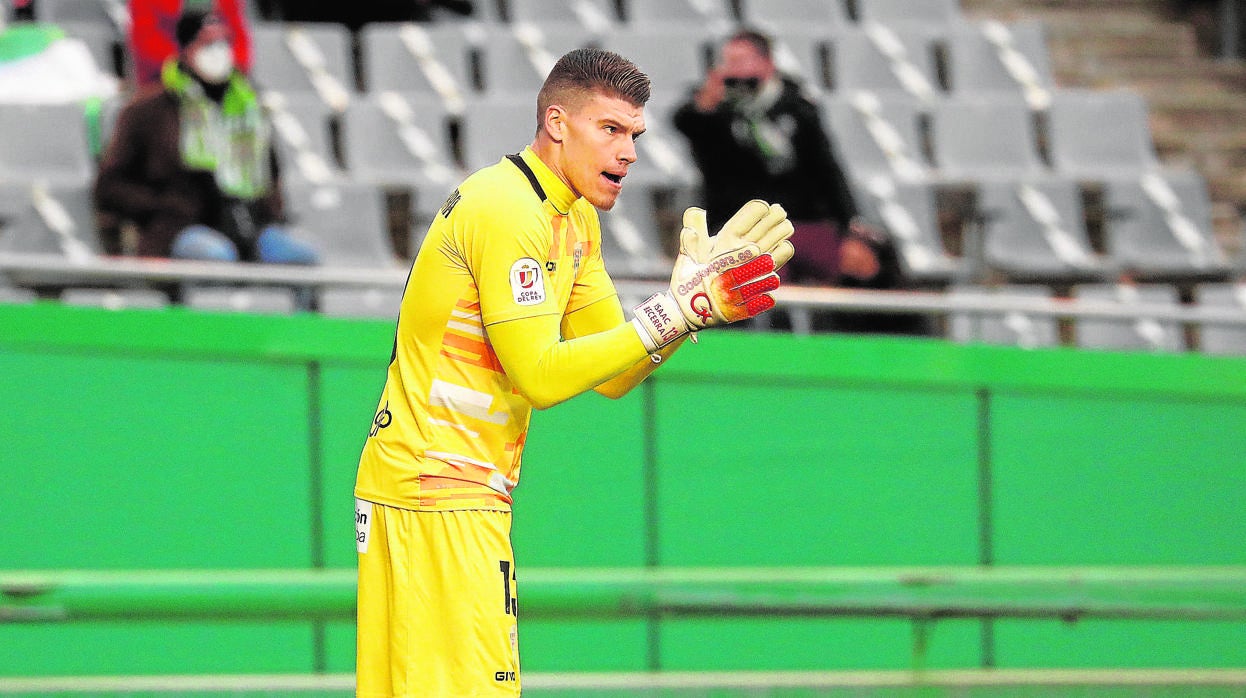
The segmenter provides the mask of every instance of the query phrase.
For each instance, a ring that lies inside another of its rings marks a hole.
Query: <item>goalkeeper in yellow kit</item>
[[[772,307],[778,268],[791,257],[791,227],[781,206],[750,201],[713,237],[706,231],[704,210],[685,211],[681,245],[669,290],[652,296],[626,316],[602,261],[597,209],[610,210],[636,157],[634,142],[645,130],[643,109],[650,92],[649,78],[628,60],[607,51],[580,48],[560,58],[537,97],[537,133],[531,146],[469,176],[445,201],[419,250],[404,292],[387,380],[359,464],[355,493],[359,559],[357,689],[359,696],[463,696],[520,694],[514,555],[510,543],[511,490],[517,485],[529,414],[589,390],[618,398],[637,385],[695,330],[754,316]]]

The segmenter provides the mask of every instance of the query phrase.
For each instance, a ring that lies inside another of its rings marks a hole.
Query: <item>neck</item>
[[[543,130],[535,139],[531,145],[532,150],[545,165],[578,197],[579,195],[564,172],[561,164],[563,151],[562,144],[548,137]]]

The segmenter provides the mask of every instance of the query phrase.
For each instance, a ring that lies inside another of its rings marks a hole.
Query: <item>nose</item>
[[[619,161],[631,164],[637,161],[637,153],[635,145],[635,141],[631,138],[625,138],[617,157]]]

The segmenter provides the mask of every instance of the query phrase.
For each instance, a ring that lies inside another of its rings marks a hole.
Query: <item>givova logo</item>
[[[511,682],[517,680],[517,673],[513,671],[496,671],[493,679],[497,682]]]

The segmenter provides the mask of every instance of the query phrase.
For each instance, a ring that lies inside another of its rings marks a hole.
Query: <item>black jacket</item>
[[[702,174],[705,187],[705,205],[711,230],[716,229],[746,201],[756,198],[783,205],[793,221],[831,220],[844,228],[857,212],[846,178],[834,156],[817,107],[801,94],[799,86],[789,79],[783,79],[778,97],[769,108],[752,119],[725,100],[713,112],[700,112],[690,98],[677,110],[673,118],[675,127],[688,138],[695,161]]]

